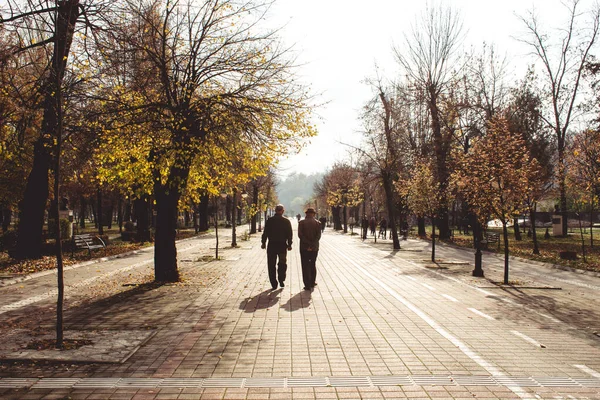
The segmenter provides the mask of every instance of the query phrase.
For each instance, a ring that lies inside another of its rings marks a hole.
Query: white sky
[[[268,22],[283,27],[281,36],[286,44],[294,44],[302,65],[300,75],[312,88],[315,93],[321,93],[320,102],[328,104],[315,110],[318,117],[314,121],[319,133],[299,155],[290,156],[280,164],[280,174],[284,176],[294,172],[311,173],[323,171],[337,160],[344,159],[347,150],[337,142],[359,144],[361,124],[357,117],[360,109],[371,96],[370,89],[362,82],[366,77],[374,76],[375,63],[386,77],[392,77],[398,70],[392,54],[392,45],[402,45],[405,33],[410,33],[411,26],[425,8],[426,0],[277,0],[271,12],[272,16]],[[524,27],[515,14],[523,15],[534,6],[548,31],[568,14],[559,0],[441,0],[442,4],[449,4],[461,13],[466,31],[465,44],[479,49],[484,42],[495,44],[499,54],[507,54],[509,60],[516,60],[510,65],[523,71],[525,64],[533,61],[526,48],[512,38],[523,34]],[[522,79],[522,72],[515,72],[516,79]],[[591,3],[584,0],[582,10]]]

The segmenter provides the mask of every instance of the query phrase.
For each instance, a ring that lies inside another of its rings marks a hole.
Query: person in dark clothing
[[[363,215],[363,217],[361,221],[361,230],[362,228],[361,236],[363,240],[366,240],[369,226],[369,220],[368,220],[366,215]]]
[[[325,227],[327,222],[327,218],[326,217],[323,217],[319,218],[319,221],[321,225],[321,232],[324,232]]]
[[[381,237],[384,239],[388,238],[387,237],[387,222],[385,218],[382,218],[379,225],[380,227],[379,233],[379,237]]]
[[[377,223],[375,218],[376,217],[372,216],[369,221],[369,226],[371,235],[374,236],[375,236],[376,227]]]
[[[261,248],[267,249],[267,257],[269,277],[273,290],[277,289],[278,281],[281,287],[285,287],[285,283],[287,268],[287,251],[292,250],[292,246],[293,234],[291,224],[287,218],[283,217],[284,209],[283,205],[279,204],[275,207],[275,215],[266,221],[261,240],[262,244]],[[266,245],[268,239],[268,248]],[[278,268],[276,269],[276,263]]]
[[[305,219],[299,222],[298,231],[298,236],[300,240],[300,251],[304,286],[304,290],[312,290],[316,284],[316,261],[318,254],[319,246],[319,242],[321,235],[321,224],[314,218],[316,213],[313,208],[308,208],[305,212]]]

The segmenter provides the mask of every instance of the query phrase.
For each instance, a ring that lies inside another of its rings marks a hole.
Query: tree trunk
[[[122,233],[123,229],[123,200],[121,194],[118,194],[117,209],[117,220],[119,229],[119,233]]]
[[[232,241],[231,246],[236,248],[237,244],[236,226],[237,200],[237,192],[238,191],[234,190],[232,200]]]
[[[343,232],[346,233],[348,232],[347,215],[347,207],[345,204],[343,207],[343,216],[342,214],[343,220]]]
[[[253,234],[257,232],[257,225],[258,207],[259,193],[259,189],[258,185],[255,180],[253,185],[252,202],[253,207],[251,209],[255,211],[252,216],[251,218],[251,222],[250,233]]]
[[[123,218],[125,222],[130,221],[132,220],[131,209],[132,207],[131,200],[130,196],[127,196],[125,203],[124,217]]]
[[[450,146],[447,138],[443,135],[440,120],[440,114],[437,103],[438,93],[433,85],[428,88],[428,105],[430,110],[433,141],[436,160],[436,177],[438,181],[440,190],[440,206],[436,218],[438,223],[439,237],[442,241],[450,238],[448,207],[447,197],[445,191],[448,185],[448,180],[449,176],[447,163]]]
[[[532,232],[533,248],[533,254],[538,255],[540,254],[538,240],[537,241],[536,219],[536,215],[537,201],[536,204],[535,202],[530,210],[530,220]]]
[[[435,218],[432,218],[432,233],[431,237],[432,243],[432,247],[431,260],[434,264],[435,262],[435,239]]]
[[[340,215],[340,211],[341,207],[339,206],[331,206],[334,229],[338,231],[343,229],[342,226]]]
[[[41,136],[34,145],[34,152],[33,165],[26,184],[24,196],[19,205],[19,215],[18,232],[15,253],[15,258],[20,259],[37,259],[42,257],[42,235],[46,205],[49,193],[48,185],[49,181],[49,171],[51,158],[49,145],[44,137],[52,135],[48,133]],[[55,126],[55,121],[50,121],[50,119],[56,119],[55,115],[51,117],[46,111],[44,114],[43,130],[52,130],[53,135]],[[46,99],[46,103],[52,100]],[[48,108],[47,103],[44,107]]]
[[[92,222],[94,223],[94,226],[97,230],[98,226],[98,222],[96,206],[93,200],[92,200],[90,205],[91,209]]]
[[[198,207],[199,217],[199,228],[198,226],[200,232],[204,232],[208,231],[209,227],[208,209],[209,203],[209,195],[202,195],[200,199],[200,203]],[[215,218],[219,219],[216,211],[215,213]],[[218,198],[217,201],[218,203]]]
[[[6,232],[9,228],[11,221],[12,213],[12,209],[9,207],[4,207],[2,210],[2,228],[3,232]]]
[[[33,165],[27,181],[23,198],[19,206],[19,218],[17,242],[14,256],[19,259],[36,259],[41,257],[44,215],[49,194],[49,172],[52,160],[52,150],[55,146],[55,141],[59,124],[57,112],[58,96],[56,96],[61,86],[77,19],[79,15],[79,0],[68,0],[58,3],[54,32],[55,42],[49,75],[40,91],[45,94],[44,103],[44,110],[40,136],[34,144]]]
[[[184,210],[184,226],[185,228],[189,227],[191,219],[190,216],[189,210],[185,209],[187,210]]]
[[[148,208],[148,198],[145,194],[143,197],[138,199],[134,200],[134,207],[135,217],[137,224],[136,235],[139,242],[143,243],[151,241],[149,218],[148,217],[149,212]]]
[[[86,199],[84,195],[81,195],[80,200],[80,216],[79,225],[82,230],[85,228],[85,221],[87,204]]]
[[[504,220],[503,223],[503,228],[504,250],[504,284],[508,285],[509,283],[509,244],[508,233],[507,224]]]
[[[175,282],[179,281],[179,274],[177,264],[177,257],[176,240],[178,213],[178,205],[180,194],[176,189],[166,187],[162,185],[155,185],[156,211],[155,251],[154,258],[155,282]]]
[[[595,195],[592,193],[590,216],[590,246],[592,250],[594,247],[594,239],[593,235],[594,223],[593,214],[594,216],[594,199]]]
[[[558,178],[559,182],[560,204],[560,208],[561,214],[563,218],[562,225],[562,235],[566,237],[568,233],[567,230],[568,225],[567,216],[567,198],[566,177],[565,154],[565,147],[564,140],[559,135],[558,146]]]
[[[423,217],[418,217],[417,220],[418,232],[418,236],[422,238],[426,236],[426,229],[425,218]]]
[[[231,224],[233,222],[232,215],[232,201],[231,196],[227,196],[226,201],[226,205],[225,210],[226,214],[226,218],[225,218],[227,222],[226,225],[227,227],[227,223]]]
[[[522,237],[519,224],[518,221],[518,217],[515,217],[514,222],[513,229],[514,227],[514,232],[515,240],[517,241],[521,241],[522,239]]]
[[[392,179],[391,175],[382,170],[382,178],[384,190],[386,198],[386,203],[389,221],[388,227],[392,236],[393,242],[393,250],[400,250],[400,243],[396,227],[395,208],[393,198]]]
[[[100,186],[98,186],[97,191],[97,222],[98,232],[99,236],[104,234],[103,228],[102,197],[102,192]]]

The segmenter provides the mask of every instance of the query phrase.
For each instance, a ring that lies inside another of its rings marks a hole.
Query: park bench
[[[82,249],[87,249],[90,257],[91,257],[91,250],[94,249],[105,248],[106,246],[103,240],[98,236],[94,235],[87,233],[89,234],[83,234],[73,235],[72,242],[72,258],[75,251]]]
[[[484,238],[481,242],[482,249],[483,248],[487,248],[489,243],[498,243],[498,247],[499,249],[500,237],[500,233],[487,232],[484,234]]]

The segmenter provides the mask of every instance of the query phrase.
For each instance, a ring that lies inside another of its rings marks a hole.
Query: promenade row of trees
[[[535,229],[536,211],[541,200],[551,200],[563,217],[563,235],[567,235],[567,212],[587,210],[592,216],[600,197],[599,66],[592,54],[597,46],[600,8],[584,9],[581,1],[573,0],[564,6],[567,18],[564,25],[548,33],[535,12],[520,17],[525,33],[519,39],[532,53],[531,65],[523,77],[510,72],[508,60],[498,55],[494,45],[485,44],[481,50],[464,53],[462,45],[464,30],[460,14],[449,8],[428,6],[406,35],[402,44],[392,49],[401,72],[397,79],[387,79],[377,72],[368,81],[373,90],[373,97],[362,109],[364,142],[351,150],[351,161],[336,164],[315,188],[315,198],[332,206],[336,228],[341,229],[340,215],[345,219],[347,207],[362,207],[360,214],[374,215],[383,209],[391,230],[394,249],[400,248],[396,226],[405,224],[410,215],[418,218],[418,235],[425,235],[425,218],[432,219],[441,239],[451,238],[450,210],[458,209],[462,220],[468,220],[473,229],[475,247],[479,250],[483,229],[491,218],[500,220],[503,226],[506,257],[505,282],[508,282],[508,223],[524,213],[530,217],[534,241],[534,252],[538,252]],[[480,262],[474,274],[483,275]]]
[[[3,2],[0,17],[0,200],[5,218],[11,210],[18,213],[17,241],[13,256],[20,259],[41,258],[45,215],[58,215],[59,199],[65,196],[82,208],[102,193],[110,193],[124,202],[135,203],[142,216],[151,208],[155,215],[155,280],[171,282],[179,280],[175,242],[178,212],[191,207],[205,214],[209,203],[227,194],[235,205],[243,192],[250,194],[251,212],[253,216],[275,200],[271,170],[278,157],[302,146],[303,139],[316,134],[310,123],[310,93],[294,74],[294,61],[289,49],[281,43],[275,32],[259,26],[268,10],[268,2],[248,0],[56,0],[11,0]]]

